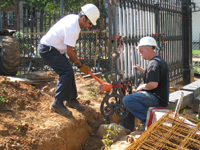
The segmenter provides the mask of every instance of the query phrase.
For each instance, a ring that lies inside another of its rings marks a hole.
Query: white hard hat
[[[93,4],[89,3],[81,7],[82,12],[86,15],[93,25],[96,25],[96,22],[100,15],[99,9]]]
[[[147,36],[142,38],[141,38],[137,47],[138,48],[141,46],[155,46],[153,47],[157,48],[157,44],[155,39],[153,37]]]

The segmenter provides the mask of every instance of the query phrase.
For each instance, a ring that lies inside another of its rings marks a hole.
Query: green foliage
[[[22,30],[21,30],[19,31],[18,31],[12,35],[15,36],[18,40],[19,38],[20,46],[20,54],[26,55],[31,52],[32,52],[31,48],[32,50],[31,44],[32,46],[31,40],[28,39],[35,38],[36,38],[37,35],[24,35]],[[23,53],[26,51],[26,54]],[[37,49],[35,48],[34,48],[35,50]],[[29,31],[30,33],[30,30]]]
[[[112,135],[118,135],[116,134],[120,133],[121,129],[119,128],[115,128],[117,127],[113,126],[114,130],[113,132],[110,128],[109,130],[109,125],[106,126],[108,127],[104,127],[108,130],[106,130],[107,134],[102,137],[104,138],[106,143],[107,149],[111,146],[110,140],[111,140]]]
[[[0,91],[3,93],[5,91],[6,87],[5,87]]]
[[[104,81],[106,81],[106,78],[103,76],[100,78]]]
[[[3,103],[8,103],[9,101],[10,100],[5,100],[3,96],[0,96],[0,105]]]
[[[18,40],[19,38],[20,45],[20,53],[23,54],[21,53],[25,51],[22,50],[27,49],[28,49],[28,40],[22,41],[20,39],[28,39],[29,38],[28,35],[23,35],[22,29],[21,31],[18,31],[13,34],[13,36],[15,36]]]
[[[16,75],[21,75],[20,71],[18,71]]]
[[[84,94],[83,96],[84,98],[88,98],[90,97],[86,94]]]
[[[96,93],[95,92],[91,92],[93,96],[97,97],[96,96]]]
[[[200,55],[200,50],[192,50],[192,54],[195,55]]]
[[[0,105],[3,103],[8,103],[9,101],[10,100],[5,100],[3,96],[0,96]],[[1,93],[4,93],[6,88],[5,86],[1,91]]]
[[[60,11],[60,0],[22,0],[26,3],[24,3],[24,7],[28,8],[32,6],[32,7],[36,9],[36,11],[42,12],[47,11],[51,13],[58,13],[56,12]],[[64,1],[64,7],[65,13],[73,11],[73,12],[77,12],[81,9],[79,8],[86,3],[94,3],[95,5],[96,1],[94,0],[65,0],[66,1],[62,0]]]
[[[186,109],[184,109],[183,112],[184,114],[186,111]]]
[[[21,128],[20,130],[18,126],[15,127],[17,131],[21,132]]]
[[[97,0],[80,0],[82,1],[78,0],[69,0],[65,2],[64,7],[65,11],[68,12],[72,12],[70,11],[77,12],[78,13],[80,9],[81,6],[87,3],[94,3],[95,5],[96,1]]]
[[[33,9],[34,8],[37,10],[35,11],[44,12],[45,8],[48,3],[53,3],[53,0],[23,0],[25,3],[22,5],[26,8],[27,8],[31,7],[31,4]]]
[[[193,66],[194,70],[194,73],[199,74],[200,74],[200,67],[196,66]]]
[[[14,2],[14,0],[0,0],[0,10],[4,10],[6,8],[10,6],[12,6],[16,5]]]

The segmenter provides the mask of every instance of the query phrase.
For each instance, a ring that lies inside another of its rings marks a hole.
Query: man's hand
[[[136,69],[144,74],[145,73],[145,69],[142,68],[138,65],[134,65],[136,66],[133,66],[134,71]]]
[[[136,90],[136,92],[138,92],[142,90],[152,90],[156,88],[157,88],[158,84],[158,82],[148,82],[150,83],[141,84]]]
[[[88,71],[91,71],[90,68],[83,64],[82,67],[77,67],[84,73],[88,73]]]
[[[77,57],[77,50],[74,50],[74,52],[76,55]]]

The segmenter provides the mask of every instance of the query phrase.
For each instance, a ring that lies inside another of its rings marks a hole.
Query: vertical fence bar
[[[133,50],[134,52],[133,41],[133,33],[134,35],[133,26],[133,17],[134,19],[133,12],[133,6],[131,1],[130,3],[130,27],[131,25],[130,30],[131,30],[130,34],[130,38],[131,42],[130,41],[131,45],[131,55],[130,53],[131,61],[131,65],[130,70],[131,72],[130,77],[133,77],[134,75],[133,67],[134,63]]]
[[[190,43],[191,41],[191,10],[190,6],[191,4],[191,0],[182,0],[182,8],[183,12],[182,17],[182,22],[183,46],[182,52],[183,54],[183,78],[184,84],[187,84],[191,82],[192,78],[192,66],[190,57],[192,56],[192,48]]]
[[[119,32],[120,36],[123,36],[123,32],[122,27],[123,29],[122,20],[122,1],[120,0],[119,3]],[[123,55],[123,49],[121,45],[120,49],[121,47],[120,51],[121,55],[120,53],[121,64],[120,68],[121,66],[121,72],[123,75],[124,69],[124,60],[125,62]]]
[[[130,51],[130,23],[129,14],[130,16],[129,11],[129,3],[127,0],[127,7],[126,8],[127,12],[126,10],[127,17],[126,15],[127,23],[127,53],[126,51],[128,58],[128,63],[127,61],[128,66],[126,67],[128,67],[127,72],[128,70],[128,75],[127,75],[129,79],[131,76],[131,66]]]
[[[126,25],[126,10],[125,12],[126,8],[126,3],[127,2],[123,1],[123,8],[122,6],[123,14],[123,28],[124,42],[123,43],[124,47],[124,51],[123,56],[124,54],[124,62],[125,68],[124,66],[125,72],[125,79],[128,78],[128,63],[126,57],[127,59],[127,35],[126,28],[127,30]]]

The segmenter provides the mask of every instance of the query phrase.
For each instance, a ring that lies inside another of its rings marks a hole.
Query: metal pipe
[[[126,6],[127,10],[126,8],[127,12],[126,10],[127,17],[126,15],[127,21],[127,41],[128,39],[127,46],[128,47],[127,50],[125,52],[125,56],[128,56],[128,63],[127,61],[128,67],[128,71],[127,69],[128,73],[128,78],[132,77],[131,76],[131,66],[130,51],[130,41],[129,43],[130,37],[130,28],[129,13],[129,4],[127,1],[127,8]]]
[[[119,13],[119,32],[121,33],[119,33],[121,37],[123,34],[122,27],[123,29],[122,22],[122,9],[121,0],[120,0]],[[121,46],[120,49],[121,47],[120,51],[121,53],[120,57],[121,61],[121,65],[120,68],[122,74],[124,69],[123,63],[124,65],[123,61],[124,62],[123,52],[123,48]]]
[[[125,70],[125,78],[129,77],[128,76],[128,70],[126,69],[128,69],[127,65],[128,67],[127,61],[126,57],[127,59],[126,51],[127,53],[127,43],[126,42],[128,41],[124,41],[123,45],[124,43],[124,56]],[[124,37],[127,38],[127,34],[126,30],[125,26],[126,28],[126,20],[125,5],[125,1],[123,4],[123,10],[122,8],[123,12],[123,29]]]
[[[133,65],[134,65],[133,58],[134,60],[133,53],[134,50],[133,45],[133,36],[134,32],[133,29],[134,31],[133,26],[134,28],[133,23],[133,17],[134,19],[133,12],[133,6],[131,2],[130,13],[130,22],[131,30],[130,34],[131,32],[130,37],[132,41],[131,44],[131,55],[130,53],[131,59],[131,64],[130,69],[131,73],[130,77],[133,77],[134,76]]]

